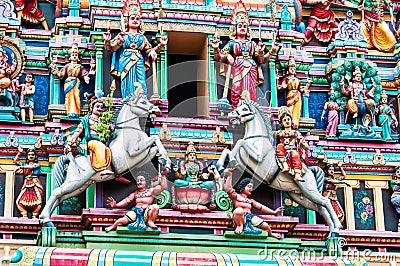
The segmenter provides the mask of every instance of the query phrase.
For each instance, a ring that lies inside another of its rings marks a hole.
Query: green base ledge
[[[119,234],[136,235],[160,235],[161,232],[160,229],[153,229],[149,228],[146,230],[132,230],[125,226],[118,226],[116,230],[117,233]]]

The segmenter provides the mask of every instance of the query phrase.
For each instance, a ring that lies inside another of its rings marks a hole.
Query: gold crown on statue
[[[281,106],[278,111],[278,120],[280,120],[282,115],[286,114],[290,114],[288,115],[292,116],[290,109],[286,106]]]
[[[290,56],[288,62],[287,67],[292,67],[292,66],[296,67],[296,63],[294,57],[295,56]]]
[[[125,4],[122,11],[123,16],[128,17],[133,16],[137,16],[141,17],[141,8],[140,4],[138,0],[127,0],[125,3]]]
[[[191,140],[188,144],[186,152],[186,156],[187,155],[191,153],[196,153],[196,148],[195,150],[194,144]]]
[[[356,67],[353,73],[353,77],[358,74],[362,75],[360,74],[362,74],[360,67],[356,66]]]
[[[236,25],[239,23],[245,23],[249,24],[249,17],[245,6],[242,0],[239,0],[234,9],[232,13],[231,19],[234,25]]]
[[[381,94],[381,98],[388,98],[388,96],[386,92],[386,90],[383,90]]]
[[[75,52],[79,54],[79,50],[78,45],[77,43],[73,43],[71,49],[70,47],[69,53],[70,55]]]

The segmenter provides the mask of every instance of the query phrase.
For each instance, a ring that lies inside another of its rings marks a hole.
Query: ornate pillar
[[[163,101],[168,99],[168,74],[167,69],[168,65],[167,63],[167,59],[168,43],[160,53],[159,52],[157,63],[157,71],[158,77],[157,75],[158,82],[158,86],[159,90],[158,93]],[[165,32],[162,34],[167,35]],[[153,75],[155,74],[154,72]]]
[[[275,72],[276,64],[274,60],[272,60],[276,57],[272,57],[269,62],[270,86],[270,90],[271,94],[270,103],[271,107],[278,107],[277,96],[276,77],[276,70]]]
[[[307,95],[304,93],[302,97],[302,115],[301,117],[305,118],[309,118],[309,107],[308,109],[309,104],[308,99],[309,101],[309,95]]]
[[[96,55],[96,67],[95,86],[95,93],[96,97],[101,97],[104,95],[103,86],[103,79],[102,81],[103,73],[103,42],[102,42],[99,41],[95,43]]]
[[[49,104],[52,105],[56,104],[60,104],[60,80],[56,78],[55,77],[53,74],[50,74],[50,86],[49,93],[50,95],[49,100]]]
[[[345,181],[351,185],[351,187],[344,186],[344,190],[345,208],[345,216],[347,228],[347,230],[355,230],[355,220],[354,216],[355,212],[354,209],[354,205],[353,188],[359,188],[360,185],[358,180],[347,180]]]
[[[385,231],[384,212],[383,206],[382,189],[387,189],[389,188],[388,183],[387,181],[370,180],[365,182],[365,188],[371,189],[373,190],[374,204],[375,217],[376,231]]]
[[[207,36],[208,54],[208,87],[209,103],[215,103],[218,101],[217,90],[216,77],[216,73],[214,55],[214,51],[210,44],[210,41],[214,39],[213,35],[208,34],[210,35]]]
[[[7,170],[6,172],[5,185],[5,190],[4,209],[4,217],[13,217],[14,201],[14,190],[15,176],[15,172],[13,171]]]

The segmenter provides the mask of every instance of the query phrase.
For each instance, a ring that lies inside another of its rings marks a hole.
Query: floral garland
[[[356,194],[354,204],[356,208],[355,213],[356,211],[356,218],[360,219],[361,223],[361,224],[365,225],[365,229],[369,229],[373,221],[374,217],[374,211],[373,202],[369,197],[366,192],[367,191],[361,190],[363,191],[360,191]]]
[[[101,142],[109,144],[107,143],[112,139],[116,137],[116,133],[112,131],[111,125],[114,115],[112,96],[110,95],[109,94],[104,102],[104,106],[106,110],[102,112],[100,116],[97,125],[93,127],[98,133],[98,137]]]

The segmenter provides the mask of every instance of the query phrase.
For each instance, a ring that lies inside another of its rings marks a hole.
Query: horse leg
[[[299,187],[301,190],[304,196],[318,205],[325,208],[329,214],[330,218],[330,219],[333,223],[333,231],[330,232],[337,233],[338,233],[340,228],[342,227],[340,222],[331,204],[330,199],[327,198],[322,196],[317,189],[316,184],[315,187],[314,187],[307,185],[307,179],[310,180],[310,177],[306,177],[306,182],[296,182]],[[308,172],[302,177],[306,176]],[[313,174],[311,178],[314,178]],[[327,219],[327,223],[329,224],[329,222]]]
[[[304,208],[316,211],[317,212],[324,218],[329,228],[330,232],[332,232],[334,228],[334,224],[326,208],[320,205],[318,205],[312,201],[307,198],[303,197],[302,198],[300,194],[297,193],[289,192],[288,193],[292,199],[303,206]]]
[[[224,168],[224,164],[227,157],[230,159],[231,157],[231,152],[230,150],[225,148],[222,152],[219,159],[218,160],[216,164],[218,172],[219,171],[220,171]]]

